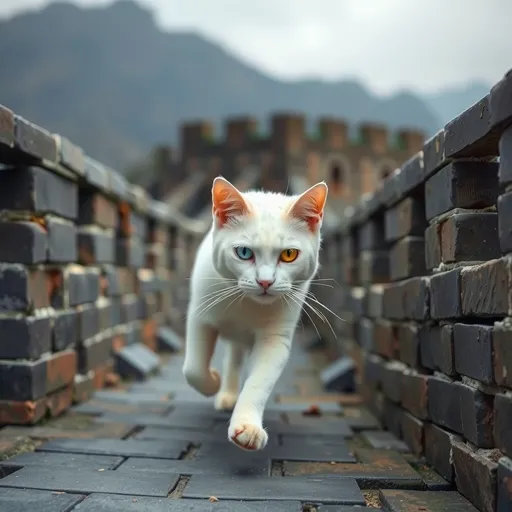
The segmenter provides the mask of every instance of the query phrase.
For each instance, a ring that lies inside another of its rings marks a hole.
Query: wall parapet
[[[0,279],[0,424],[33,424],[45,417],[58,415],[75,403],[84,401],[97,389],[104,386],[110,373],[115,372],[124,377],[140,379],[157,370],[159,362],[156,352],[173,349],[165,335],[165,328],[183,316],[183,299],[176,298],[176,291],[186,289],[185,278],[180,268],[207,228],[206,224],[185,218],[165,204],[151,199],[142,188],[129,183],[123,175],[87,156],[82,149],[63,137],[53,134],[0,106]]]
[[[481,511],[509,510],[512,502],[509,485],[512,455],[512,72],[509,72],[486,96],[451,121],[424,144],[422,149],[386,179],[380,189],[363,197],[347,211],[338,232],[326,234],[325,277],[335,276],[342,286],[330,299],[343,321],[336,324],[341,342],[331,338],[331,344],[338,353],[352,356],[358,368],[358,386],[370,408],[385,427],[407,443],[412,452],[425,457],[428,463]]]
[[[349,134],[349,125],[346,120],[323,116],[318,119],[313,130],[313,134],[306,129],[306,115],[298,112],[276,112],[270,116],[270,129],[268,133],[263,133],[257,120],[250,116],[239,116],[225,119],[223,135],[216,134],[213,121],[205,119],[190,120],[182,124],[180,130],[181,135],[180,139],[181,153],[184,158],[211,153],[221,153],[227,151],[247,151],[256,150],[291,151],[315,149],[334,150],[341,150],[354,147],[364,147],[378,154],[383,154],[391,150],[401,150],[411,153],[417,151],[424,141],[424,134],[416,128],[402,128],[392,132],[382,124],[368,121],[362,122],[356,127],[358,134],[355,141]]]

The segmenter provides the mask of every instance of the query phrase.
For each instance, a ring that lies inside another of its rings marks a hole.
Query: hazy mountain
[[[358,82],[324,82],[315,80],[294,82],[277,81],[235,58],[219,45],[195,33],[164,32],[157,27],[150,11],[130,1],[120,1],[108,7],[82,8],[66,3],[56,3],[36,12],[28,12],[0,22],[0,68],[2,72],[0,83],[0,102],[36,123],[67,136],[80,145],[92,156],[120,168],[144,154],[157,142],[177,142],[177,125],[183,119],[203,117],[218,121],[226,116],[249,113],[263,120],[263,126],[270,111],[290,109],[301,110],[313,118],[324,114],[343,117],[350,121],[376,120],[394,127],[418,127],[432,134],[441,124],[446,112],[453,107],[455,100],[442,101],[442,96],[428,103],[411,93],[402,93],[384,98],[374,96]]]
[[[485,96],[489,91],[491,86],[481,83],[472,83],[463,87],[446,89],[439,92],[423,96],[423,98],[443,125],[455,117]]]

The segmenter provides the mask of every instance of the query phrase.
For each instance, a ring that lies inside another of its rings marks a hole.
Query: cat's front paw
[[[238,394],[226,391],[221,391],[216,395],[214,405],[215,409],[219,411],[231,411],[233,410],[238,398]]]
[[[211,369],[207,372],[198,371],[194,368],[183,366],[183,373],[189,385],[205,396],[213,396],[220,390],[221,378],[219,373],[216,369]]]
[[[249,451],[256,451],[264,449],[268,441],[268,434],[262,427],[252,424],[232,424],[228,430],[228,436],[230,441],[242,449]]]

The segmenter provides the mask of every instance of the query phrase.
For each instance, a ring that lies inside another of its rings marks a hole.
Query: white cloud
[[[497,82],[511,65],[512,32],[509,27],[512,16],[512,2],[507,0],[431,0],[422,2],[407,0],[261,0],[254,2],[235,0],[144,0],[157,14],[160,25],[167,28],[197,30],[218,41],[247,61],[281,78],[312,76],[334,79],[356,77],[378,92],[387,92],[406,87],[422,91],[429,91],[474,80]],[[1,0],[0,15],[47,3],[40,0]],[[80,5],[93,5],[110,3],[102,0],[77,0]]]

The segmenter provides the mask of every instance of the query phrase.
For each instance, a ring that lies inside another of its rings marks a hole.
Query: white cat
[[[269,437],[261,424],[266,403],[288,359],[292,341],[303,303],[309,291],[310,283],[318,269],[318,258],[321,239],[320,232],[328,190],[324,182],[318,183],[298,197],[261,191],[240,192],[223,177],[214,179],[212,190],[213,226],[199,246],[191,277],[191,288],[186,327],[186,351],[183,372],[188,383],[205,396],[216,395],[215,409],[233,410],[228,430],[228,438],[239,447],[248,450],[262,450],[266,445]],[[226,345],[222,379],[217,371],[209,367],[217,339],[221,339]],[[246,351],[250,352],[251,366],[242,390],[239,395],[240,372]]]

